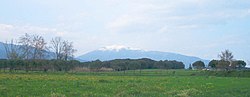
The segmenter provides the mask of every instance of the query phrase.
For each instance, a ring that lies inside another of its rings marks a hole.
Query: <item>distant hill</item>
[[[109,47],[104,47],[100,49],[96,50],[90,52],[85,54],[78,57],[76,58],[82,60],[91,61],[99,59],[99,60],[104,61],[116,59],[127,59],[127,58],[131,59],[148,58],[158,61],[161,60],[174,60],[183,62],[185,64],[185,68],[188,68],[189,66],[189,64],[191,64],[196,61],[200,60],[205,62],[207,65],[209,61],[196,57],[183,55],[175,53],[166,52],[154,51],[148,51],[136,49],[131,48],[122,46],[107,46]]]
[[[104,47],[97,50],[95,50],[80,56],[75,59],[83,62],[96,60],[98,59],[102,61],[106,61],[116,59],[128,59],[126,58],[132,59],[149,58],[157,61],[162,60],[174,60],[183,62],[185,64],[185,68],[189,68],[189,64],[191,64],[196,61],[200,60],[206,62],[204,63],[208,64],[209,60],[205,60],[197,57],[184,55],[175,53],[168,52],[152,51],[148,51],[137,49],[121,46],[107,46],[109,47]],[[7,59],[5,49],[3,45],[5,43],[0,42],[0,59]],[[54,55],[54,53],[50,52],[47,58],[48,59],[52,59]]]
[[[0,43],[0,59],[7,59],[6,53],[4,45],[6,44],[1,42]],[[52,59],[55,57],[52,57],[56,55],[52,52],[46,51],[47,53],[46,59]],[[8,45],[10,45],[9,43]]]
[[[4,43],[0,42],[0,59],[6,59],[7,57],[6,56],[6,52],[4,47]]]

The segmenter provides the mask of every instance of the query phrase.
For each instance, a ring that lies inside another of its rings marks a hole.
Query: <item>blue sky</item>
[[[4,41],[19,37],[25,33],[29,33],[42,35],[48,40],[56,36],[60,36],[66,39],[74,42],[75,47],[78,51],[75,55],[80,55],[85,53],[105,46],[114,45],[120,45],[147,50],[173,52],[200,57],[206,59],[216,59],[218,54],[223,50],[228,49],[234,53],[236,59],[250,60],[250,1],[248,0],[1,0],[0,7],[0,41],[4,42]]]

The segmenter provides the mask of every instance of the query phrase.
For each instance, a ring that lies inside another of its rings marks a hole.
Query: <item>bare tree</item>
[[[46,47],[47,49],[46,44],[47,44],[42,36],[37,35],[33,35],[32,39],[32,43],[31,43],[34,50],[33,51],[33,59],[43,59],[46,53]]]
[[[73,42],[70,42],[62,40],[62,38],[60,37],[56,37],[51,40],[52,47],[51,47],[53,52],[55,53],[55,56],[57,60],[67,60],[74,57],[73,55],[76,51],[73,47]]]
[[[72,58],[75,56],[73,55],[76,51],[73,47],[73,42],[64,41],[63,44],[63,57],[64,59],[62,60],[67,60]]]
[[[6,41],[6,44],[5,42],[4,46],[6,53],[7,59],[19,59],[20,58],[20,54],[19,47],[17,44],[17,42],[14,43],[14,42],[13,38],[10,43]]]
[[[29,34],[25,33],[25,35],[20,37],[19,40],[19,42],[21,46],[21,48],[20,48],[22,53],[22,57],[25,59],[31,59],[32,54],[31,56],[32,52],[32,46],[31,48],[32,44],[32,38]]]
[[[232,52],[228,51],[230,50],[225,50],[224,52],[220,52],[222,53],[218,55],[221,59],[221,60],[228,61],[232,61],[234,56],[233,56]]]
[[[221,59],[221,60],[225,61],[229,61],[230,65],[229,63],[229,66],[232,66],[233,61],[233,57],[234,57],[232,53],[233,52],[228,51],[230,50],[225,50],[224,52],[220,52],[222,53],[218,55]]]
[[[47,44],[42,36],[36,35],[30,35],[26,33],[25,35],[20,37],[19,42],[21,45],[22,55],[24,59],[43,59],[46,53],[46,47],[47,49],[46,44]]]
[[[58,60],[62,59],[62,55],[63,45],[63,39],[62,41],[61,37],[56,37],[51,40],[52,47],[51,48],[52,50],[55,54],[56,59]]]

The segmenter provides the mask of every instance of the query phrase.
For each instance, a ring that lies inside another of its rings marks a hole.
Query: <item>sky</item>
[[[225,49],[232,51],[236,59],[250,60],[250,0],[1,0],[0,7],[0,41],[3,42],[7,40],[16,39],[26,33],[41,35],[49,42],[53,37],[61,37],[66,40],[74,42],[74,46],[77,50],[76,57],[90,51],[98,49],[102,47],[113,45],[121,45],[129,47],[155,51],[172,52],[186,55],[195,56],[205,59],[218,59],[218,54]]]

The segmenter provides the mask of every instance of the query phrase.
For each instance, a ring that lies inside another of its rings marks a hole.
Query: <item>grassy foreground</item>
[[[40,73],[6,73],[0,72],[0,96],[3,97],[17,97],[15,96],[24,97],[38,96],[45,97],[99,97],[129,97],[133,96],[138,97],[170,97],[174,96],[185,97],[250,97],[250,78],[246,77],[226,77],[204,76],[190,76],[197,72],[198,75],[200,71],[170,71],[164,70],[166,71],[142,71],[142,75],[136,75],[139,71],[136,72],[132,71],[126,73],[122,72],[93,73]]]

